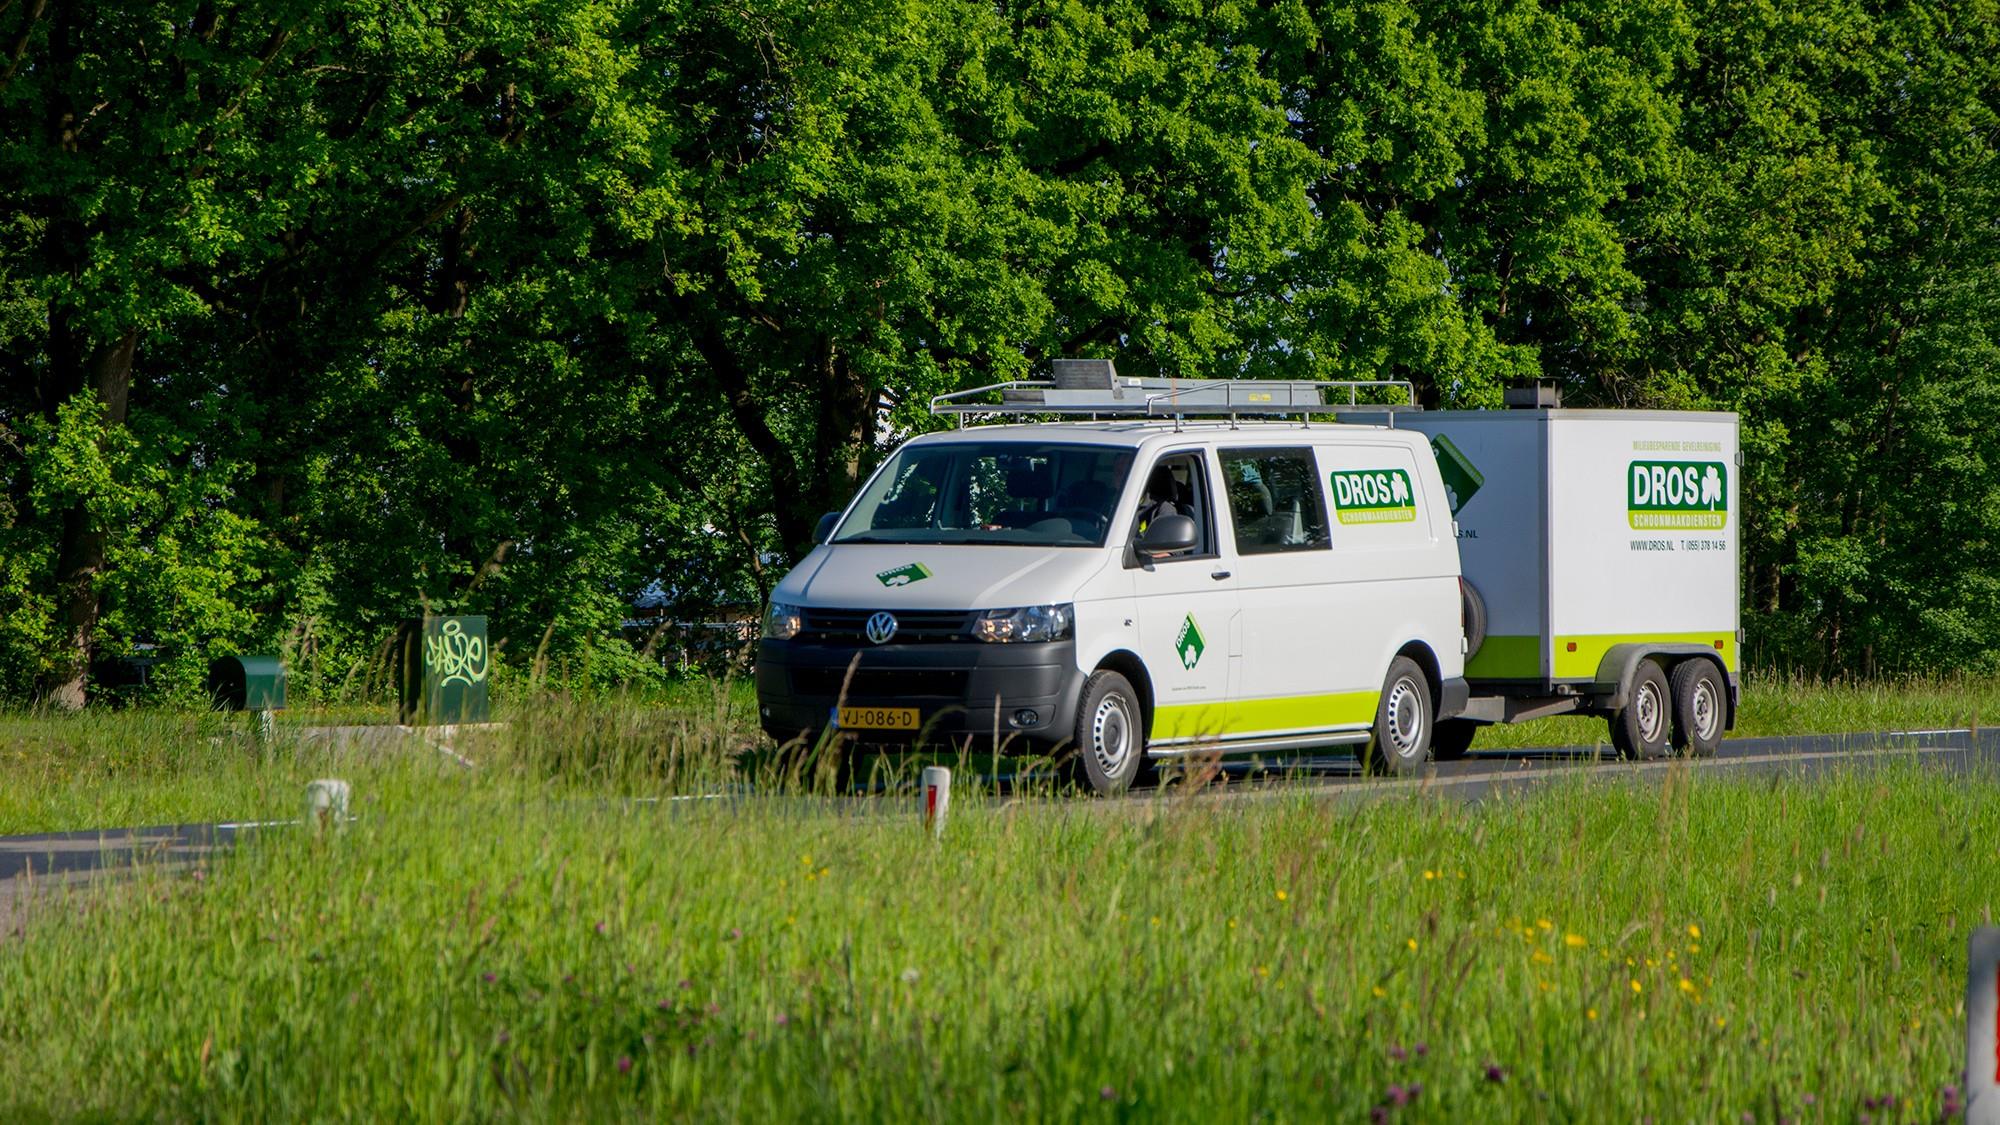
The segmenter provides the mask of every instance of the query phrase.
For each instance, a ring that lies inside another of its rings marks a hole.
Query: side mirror
[[[1193,518],[1183,515],[1174,514],[1162,516],[1152,521],[1136,542],[1136,548],[1140,554],[1147,556],[1160,556],[1191,549],[1197,545],[1199,534]]]
[[[827,512],[821,516],[816,525],[813,535],[813,541],[816,545],[825,543],[833,533],[840,521],[842,512]]]

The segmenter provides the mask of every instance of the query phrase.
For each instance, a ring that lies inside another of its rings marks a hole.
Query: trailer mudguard
[[[1615,713],[1627,705],[1631,685],[1639,662],[1650,657],[1661,657],[1669,665],[1683,659],[1696,658],[1710,660],[1721,674],[1728,689],[1729,706],[1725,720],[1725,729],[1733,729],[1740,693],[1738,681],[1714,649],[1697,644],[1636,642],[1611,646],[1601,661],[1591,689],[1596,705],[1608,713]]]

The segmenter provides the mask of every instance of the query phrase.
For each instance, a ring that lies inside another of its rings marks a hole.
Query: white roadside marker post
[[[1966,1093],[1966,1125],[2000,1125],[2000,927],[1986,926],[1974,930],[1969,941],[1969,965],[1966,1004],[1967,1020]]]
[[[306,792],[306,818],[315,833],[341,829],[347,820],[350,788],[346,781],[337,779],[317,779],[308,784]]]
[[[935,838],[942,837],[948,812],[950,800],[951,769],[940,766],[928,766],[923,769],[921,777],[921,796],[923,821],[926,831]]]

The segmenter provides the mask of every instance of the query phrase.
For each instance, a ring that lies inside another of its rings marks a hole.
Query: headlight
[[[790,639],[798,634],[802,625],[802,615],[798,606],[773,602],[769,607],[763,625],[763,635],[766,639],[779,640]]]
[[[985,611],[976,622],[974,634],[979,640],[996,643],[1052,641],[1068,639],[1073,632],[1073,607],[1070,603]]]

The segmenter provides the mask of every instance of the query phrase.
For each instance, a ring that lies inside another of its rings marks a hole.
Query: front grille
[[[974,642],[969,630],[974,614],[957,610],[890,610],[897,621],[897,631],[889,644]],[[804,642],[839,646],[874,647],[866,635],[866,622],[878,610],[806,608],[798,639]]]
[[[896,697],[939,697],[962,701],[971,672],[963,669],[891,668],[855,668],[850,683],[847,669],[842,667],[794,668],[791,673],[794,692],[802,696],[833,699],[841,696],[843,682],[847,684],[846,699]]]

